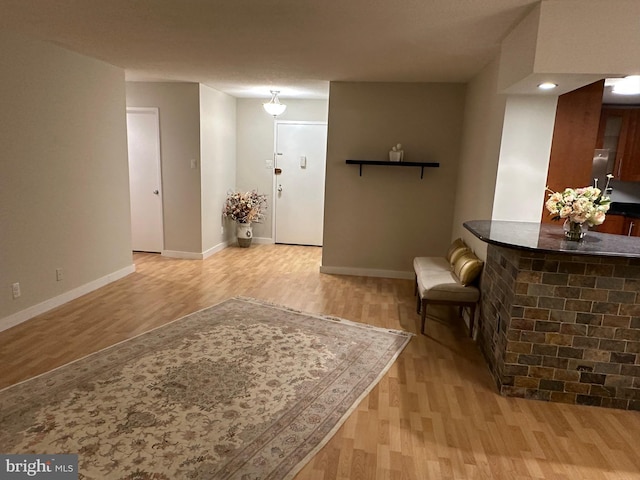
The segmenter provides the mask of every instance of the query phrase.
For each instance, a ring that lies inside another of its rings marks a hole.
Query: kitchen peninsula
[[[464,227],[488,245],[486,261],[481,281],[481,301],[478,341],[501,394],[542,400],[634,410],[640,410],[640,238],[591,232],[580,242],[566,241],[561,225],[502,221],[479,220],[464,222]]]

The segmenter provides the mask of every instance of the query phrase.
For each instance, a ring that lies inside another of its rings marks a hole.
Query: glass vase
[[[568,219],[564,223],[563,228],[566,239],[570,241],[581,241],[587,233],[588,227],[582,223],[573,222]]]

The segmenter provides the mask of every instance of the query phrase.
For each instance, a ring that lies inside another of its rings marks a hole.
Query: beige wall
[[[638,26],[640,22],[640,2],[636,0],[544,0],[533,8],[527,17],[511,31],[501,44],[501,66],[499,92],[514,94],[532,94],[541,82],[551,81],[559,85],[554,91],[555,95],[563,94],[607,77],[637,74],[640,68],[640,43],[638,39]]]
[[[224,246],[224,242],[228,241],[232,232],[222,232],[223,223],[222,211],[227,191],[235,187],[236,172],[236,99],[228,95],[204,85],[200,85],[201,172],[202,206],[202,250],[205,255]]]
[[[21,321],[92,289],[133,270],[131,252],[124,70],[47,44],[6,33],[0,33],[0,50],[2,54],[0,65],[0,143],[2,150],[0,159],[0,326]],[[12,300],[11,284],[20,282],[22,297]],[[56,268],[63,268],[64,279],[56,282]]]
[[[237,181],[236,185],[239,190],[246,191],[256,189],[261,193],[268,194],[268,207],[265,220],[260,224],[254,224],[253,233],[255,239],[268,240],[273,241],[272,219],[273,207],[273,168],[266,166],[266,162],[273,159],[275,126],[274,119],[265,112],[262,106],[269,99],[247,99],[243,98],[237,100]],[[327,100],[300,100],[284,98],[280,101],[288,106],[286,112],[277,118],[278,121],[307,121],[326,122],[328,105]]]
[[[506,96],[497,94],[499,62],[497,58],[468,84],[464,118],[464,129],[460,167],[460,172],[457,183],[452,239],[462,237],[482,259],[486,257],[486,243],[479,240],[462,226],[465,221],[474,220],[491,219],[502,134],[504,114],[506,106]]]
[[[326,272],[412,278],[412,258],[418,255],[443,255],[450,243],[458,172],[465,92],[464,84],[374,83],[331,82],[330,91],[324,237],[322,271]],[[346,159],[388,160],[388,150],[397,143],[403,143],[406,161],[440,162],[440,168],[427,168],[421,181],[419,168],[365,166],[360,178],[357,166],[344,164]]]
[[[536,51],[535,71],[574,74],[602,74],[602,76],[617,74],[640,74],[640,42],[638,41],[640,25],[640,0],[572,0],[552,1],[546,0],[541,3],[540,23]]]
[[[501,44],[501,52],[500,57],[497,90],[502,92],[509,87],[531,75],[535,67],[536,43],[538,39],[538,31],[540,19],[540,4],[537,4],[532,10],[506,37]]]
[[[191,160],[195,159],[200,166],[200,116],[199,83],[172,83],[126,82],[126,97],[127,107],[159,107],[161,147],[165,253],[174,254],[188,253],[197,254],[202,253],[201,177],[199,168],[191,169]]]

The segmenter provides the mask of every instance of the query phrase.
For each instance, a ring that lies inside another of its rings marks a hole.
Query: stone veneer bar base
[[[478,342],[491,370],[501,394],[541,400],[633,410],[640,410],[640,259],[632,258],[561,254],[512,249],[489,244],[481,286],[481,315]]]

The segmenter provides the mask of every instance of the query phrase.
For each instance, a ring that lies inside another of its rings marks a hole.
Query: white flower
[[[561,219],[562,218],[566,218],[570,216],[573,210],[572,209],[570,206],[565,206],[561,208],[559,214]]]
[[[589,186],[574,189],[570,188],[566,188],[563,192],[554,192],[547,188],[550,193],[549,197],[545,203],[545,207],[555,219],[566,219],[578,223],[586,223],[592,226],[601,224],[604,221],[605,215],[609,208],[610,198],[603,196],[602,191],[596,187]]]
[[[605,219],[605,213],[601,211],[596,211],[592,217],[590,224],[593,225],[599,225],[603,223]]]

